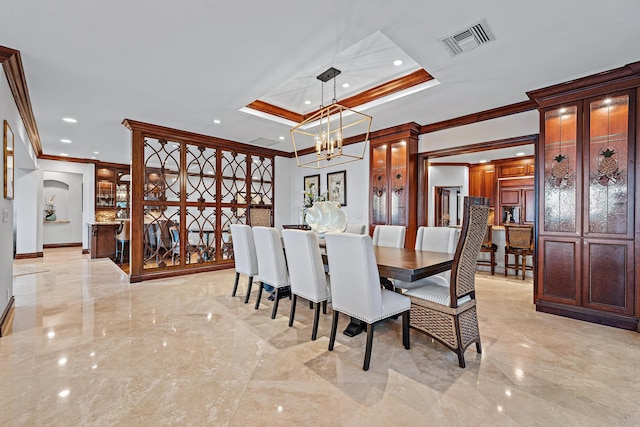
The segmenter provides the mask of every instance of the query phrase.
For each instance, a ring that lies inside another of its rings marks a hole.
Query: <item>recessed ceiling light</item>
[[[488,161],[486,160],[480,160],[479,163],[485,163]]]
[[[303,102],[307,105],[310,105],[311,103],[311,101],[307,100]]]
[[[222,122],[220,120],[216,119],[212,122],[214,122],[214,124],[219,124]]]
[[[69,155],[66,153],[60,153],[60,156],[66,157]]]
[[[393,65],[398,66],[402,65],[403,63],[403,61],[399,59],[397,61],[396,59],[393,63]]]
[[[99,152],[97,151],[92,152],[95,154],[99,154]]]
[[[280,140],[284,140],[286,138],[284,136],[280,136],[279,138]]]
[[[343,88],[347,88],[351,86],[350,85],[349,83],[343,83],[342,86]]]
[[[60,142],[65,143],[71,143],[72,141],[68,139],[60,139]]]
[[[520,152],[516,153],[516,156],[523,156],[526,154],[523,152]]]
[[[63,118],[63,121],[70,123],[77,123],[77,120],[73,118],[68,117],[64,117],[66,118]]]

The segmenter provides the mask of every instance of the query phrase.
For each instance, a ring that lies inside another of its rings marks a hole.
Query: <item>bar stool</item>
[[[477,265],[483,265],[490,266],[491,275],[495,275],[495,269],[496,263],[495,258],[495,254],[497,250],[497,245],[492,242],[492,225],[488,224],[486,230],[483,242],[479,252],[484,253],[490,253],[490,260],[482,259],[477,260]]]
[[[533,264],[534,255],[533,240],[533,226],[505,225],[505,236],[506,240],[505,255],[505,276],[507,276],[509,268],[516,270],[516,276],[518,271],[522,271],[522,279],[525,280],[525,270],[533,270],[533,266],[526,266],[526,257],[531,255]],[[509,265],[508,261],[509,254],[514,255],[514,263]]]
[[[120,225],[115,234],[116,246],[116,253],[115,258],[117,262],[119,258],[119,263],[123,265],[124,253],[126,249],[127,257],[129,252],[130,236],[130,228],[128,223],[125,227],[125,222],[121,221]]]

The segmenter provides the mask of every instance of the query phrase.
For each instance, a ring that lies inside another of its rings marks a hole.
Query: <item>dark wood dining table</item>
[[[395,248],[379,246],[374,246],[374,250],[378,267],[380,277],[390,278],[410,282],[450,270],[452,266],[454,255],[453,253],[444,253],[401,248]],[[354,336],[362,332],[363,327],[358,320],[353,318],[343,333],[348,336]],[[323,261],[328,265],[328,259],[323,252]]]

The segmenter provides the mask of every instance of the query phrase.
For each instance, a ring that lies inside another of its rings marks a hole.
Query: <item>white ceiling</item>
[[[640,61],[640,51],[635,46],[640,37],[640,1],[625,0],[586,2],[582,0],[494,1],[365,0],[309,2],[304,0],[252,1],[161,0],[111,1],[62,0],[45,2],[1,0],[0,44],[21,51],[30,95],[45,154],[90,158],[96,150],[101,161],[128,163],[130,156],[130,134],[120,123],[127,118],[244,142],[262,138],[280,141],[271,148],[290,151],[289,126],[243,113],[239,109],[271,92],[286,81],[306,71],[314,76],[325,70],[340,53],[379,31],[442,84],[366,111],[373,116],[372,131],[411,121],[428,124],[525,100],[527,91]],[[438,39],[485,18],[497,40],[453,58],[438,44]],[[69,125],[60,119],[71,116],[79,121]],[[74,141],[69,145],[59,142],[64,138]]]

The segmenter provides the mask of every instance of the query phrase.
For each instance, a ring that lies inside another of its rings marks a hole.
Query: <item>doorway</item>
[[[435,199],[434,204],[435,222],[435,226],[439,227],[454,226],[460,225],[461,219],[459,213],[459,200],[461,191],[461,187],[446,187],[436,186],[434,189],[434,195]]]

